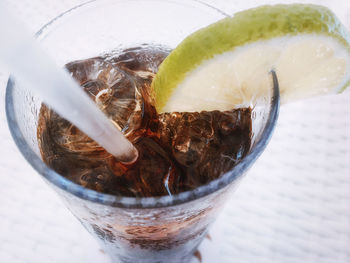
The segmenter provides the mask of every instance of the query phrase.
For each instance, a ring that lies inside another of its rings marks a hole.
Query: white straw
[[[6,67],[20,84],[33,91],[47,104],[61,116],[75,125],[86,134],[119,160],[123,162],[133,162],[137,157],[137,151],[130,141],[126,139],[118,129],[99,109],[72,78],[67,71],[56,65],[50,57],[44,50],[24,28],[25,27],[10,14],[4,5],[0,3],[0,63]]]

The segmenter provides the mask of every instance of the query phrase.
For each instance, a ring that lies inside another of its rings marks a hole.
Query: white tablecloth
[[[222,262],[251,262],[260,263],[267,262],[350,263],[350,93],[325,97],[282,106],[280,118],[270,145],[239,186],[211,231],[212,240],[206,240],[201,248],[203,263]],[[0,245],[0,262],[14,263],[65,262],[109,262],[108,258],[93,239],[63,205],[56,195],[26,162],[17,149],[7,127],[4,106],[6,75],[3,71],[0,75]],[[84,1],[74,0],[46,1],[42,0],[25,0],[17,1],[5,0],[8,5],[28,26],[34,33],[42,25],[63,11]],[[240,8],[242,3],[254,5],[257,1],[234,1],[205,1],[209,3],[215,3],[229,13]],[[340,1],[319,1],[320,4],[331,2],[345,23],[350,22],[349,14],[350,4]]]

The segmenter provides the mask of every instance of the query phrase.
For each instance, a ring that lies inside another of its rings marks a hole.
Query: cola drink
[[[169,53],[169,49],[152,46],[142,46],[119,51],[113,51],[97,57],[68,63],[66,68],[90,97],[98,106],[138,149],[139,157],[135,163],[128,165],[121,163],[73,125],[43,104],[41,108],[37,133],[40,151],[44,162],[60,174],[80,185],[101,192],[119,196],[142,197],[173,195],[196,188],[218,178],[231,169],[248,153],[251,145],[252,129],[251,108],[234,109],[230,111],[176,112],[159,114],[155,111],[151,82],[160,64]]]

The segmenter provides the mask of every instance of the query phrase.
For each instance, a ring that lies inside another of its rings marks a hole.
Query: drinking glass
[[[40,98],[24,87],[17,85],[11,77],[8,82],[6,97],[6,110],[8,122],[12,135],[18,147],[26,159],[32,166],[60,196],[68,208],[82,224],[99,242],[102,247],[114,262],[149,263],[161,262],[174,263],[184,263],[189,261],[223,206],[229,194],[237,184],[242,176],[261,154],[269,140],[277,119],[279,103],[278,81],[275,74],[271,72],[271,91],[265,97],[253,102],[252,121],[252,146],[247,156],[232,169],[219,178],[193,190],[170,196],[138,198],[116,196],[100,193],[75,184],[48,167],[42,160],[38,146],[37,135],[38,116],[42,102]],[[71,9],[46,24],[35,36],[62,67],[70,61],[92,57],[114,49],[123,49],[145,45],[160,45],[172,49],[188,35],[197,30],[227,16],[225,13],[216,8],[198,1],[178,0],[119,0],[103,0],[99,1],[91,1]],[[27,60],[25,63],[36,63]]]

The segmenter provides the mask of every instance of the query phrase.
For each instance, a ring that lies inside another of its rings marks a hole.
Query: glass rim
[[[36,153],[31,148],[26,141],[18,126],[15,113],[13,95],[14,87],[14,83],[10,75],[7,85],[5,100],[7,121],[12,136],[17,146],[22,154],[31,166],[42,176],[48,181],[57,187],[79,198],[103,205],[124,208],[135,208],[140,209],[165,207],[178,205],[192,201],[208,195],[220,190],[244,174],[261,154],[265,148],[271,137],[278,117],[280,100],[278,82],[275,72],[271,71],[273,82],[273,93],[271,99],[270,111],[260,139],[249,153],[236,165],[231,170],[214,180],[205,185],[197,187],[195,189],[170,196],[150,197],[125,197],[112,195],[99,192],[84,187],[71,181],[48,167]],[[92,0],[76,6],[62,13],[43,26],[35,35],[37,38],[57,20],[67,15],[71,14],[72,11],[96,2],[103,2],[98,0]],[[215,7],[197,0],[189,0],[192,2],[210,8],[224,16],[228,16],[227,14]],[[168,2],[177,2],[169,0]],[[139,1],[147,1],[145,0],[136,0]]]

